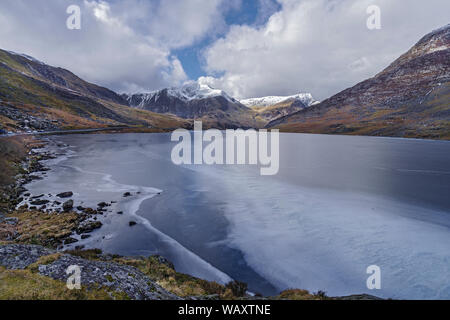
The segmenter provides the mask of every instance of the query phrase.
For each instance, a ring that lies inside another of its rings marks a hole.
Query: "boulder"
[[[62,198],[69,198],[73,196],[73,192],[69,191],[68,192],[64,192],[57,194],[57,197]]]
[[[73,209],[74,202],[73,200],[69,200],[65,202],[64,202],[62,206],[63,210],[66,212],[67,212]]]
[[[47,200],[38,200],[30,202],[31,205],[36,206],[40,206],[48,204],[51,201]]]

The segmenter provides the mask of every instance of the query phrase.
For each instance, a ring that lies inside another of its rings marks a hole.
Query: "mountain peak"
[[[404,54],[398,59],[389,67],[382,72],[389,71],[393,68],[403,64],[411,61],[418,58],[423,57],[430,54],[440,54],[444,51],[450,49],[450,24],[435,30],[429,33],[423,37],[408,51]]]
[[[174,87],[157,90],[146,93],[124,94],[123,97],[128,100],[131,106],[143,108],[145,104],[149,103],[151,101],[157,102],[161,97],[168,97],[177,99],[185,103],[197,100],[202,100],[211,98],[222,97],[232,103],[238,103],[238,101],[233,98],[225,92],[225,91],[213,88],[206,84],[195,81],[188,81],[180,87]]]
[[[373,78],[368,79],[329,98],[316,106],[302,110],[294,114],[278,119],[269,123],[268,127],[278,126],[281,130],[321,133],[339,133],[354,134],[436,138],[449,137],[448,120],[450,113],[448,98],[450,90],[450,24],[428,33],[408,51]]]
[[[216,97],[222,96],[223,97],[231,102],[235,102],[237,101],[222,90],[216,89],[206,84],[195,81],[191,81],[186,83],[182,86],[178,88],[172,88],[168,89],[169,94],[178,98],[185,101],[198,100]]]
[[[244,105],[248,107],[265,107],[275,105],[283,102],[287,102],[289,100],[295,100],[300,102],[307,107],[319,103],[313,97],[310,93],[300,93],[295,95],[289,96],[270,96],[255,98],[250,98],[239,101]]]

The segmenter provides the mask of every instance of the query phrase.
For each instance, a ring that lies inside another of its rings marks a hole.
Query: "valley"
[[[85,81],[67,70],[47,65],[29,56],[0,49],[0,133],[119,127],[130,128],[139,131],[167,131],[176,128],[193,128],[193,120],[202,121],[205,128],[229,129],[244,128],[277,128],[284,132],[360,135],[439,139],[450,140],[450,24],[425,36],[410,50],[377,75],[337,94],[321,102],[316,101],[311,94],[306,93],[289,96],[271,96],[238,100],[223,91],[195,81],[191,81],[178,88],[168,88],[147,93],[121,94]]]

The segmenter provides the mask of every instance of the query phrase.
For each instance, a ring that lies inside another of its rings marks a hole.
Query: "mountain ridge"
[[[346,89],[314,106],[280,118],[270,122],[266,127],[279,129],[286,132],[329,133],[407,137],[417,137],[443,139],[450,139],[450,24],[426,35],[409,50],[374,77],[361,82],[350,88]]]
[[[289,100],[297,100],[301,102],[308,107],[314,104],[319,103],[313,97],[310,93],[300,93],[295,95],[285,96],[268,96],[252,98],[245,99],[239,100],[242,104],[248,107],[266,107],[275,105],[281,103],[286,102]]]
[[[261,127],[264,125],[263,120],[258,119],[257,113],[245,106],[222,90],[212,88],[205,84],[191,81],[178,88],[167,88],[147,93],[123,94],[121,97],[128,101],[129,106],[139,109],[146,110],[162,114],[171,114],[186,119],[192,119],[201,120],[205,122],[207,126],[214,127],[221,129],[242,127],[246,128],[255,127]]]
[[[192,119],[204,121],[204,128],[276,128],[288,132],[366,135],[450,139],[450,24],[426,34],[409,50],[376,75],[321,102],[316,102],[310,94],[299,94],[292,96],[274,96],[237,100],[223,91],[192,80],[179,88],[168,88],[143,94],[118,94],[110,89],[87,82],[68,70],[48,65],[30,56],[0,49],[0,131],[46,130],[113,127],[120,126],[150,128],[192,128]]]
[[[88,82],[80,78],[68,70],[48,65],[30,56],[0,49],[0,131],[5,132],[17,132],[33,130],[45,130],[99,128],[113,126],[127,126],[167,128],[189,126],[184,120],[171,116],[166,116],[144,111],[138,111],[128,107],[122,97],[111,90]]]

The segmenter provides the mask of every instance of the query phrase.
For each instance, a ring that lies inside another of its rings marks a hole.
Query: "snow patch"
[[[199,100],[218,97],[222,97],[229,101],[233,103],[237,103],[238,101],[226,93],[225,91],[213,88],[206,84],[203,84],[195,81],[191,81],[186,83],[182,86],[178,88],[174,87],[140,94],[126,94],[124,95],[127,101],[131,104],[133,98],[139,96],[139,103],[133,107],[143,108],[149,101],[157,102],[162,95],[165,90],[167,90],[167,95],[170,97],[176,98],[185,102],[191,102],[189,101]]]
[[[307,93],[301,93],[296,95],[288,96],[269,96],[257,98],[250,98],[239,101],[244,105],[248,107],[260,106],[264,107],[274,105],[282,102],[286,102],[288,100],[299,100],[308,107],[315,104],[320,103],[314,99],[311,94]]]

